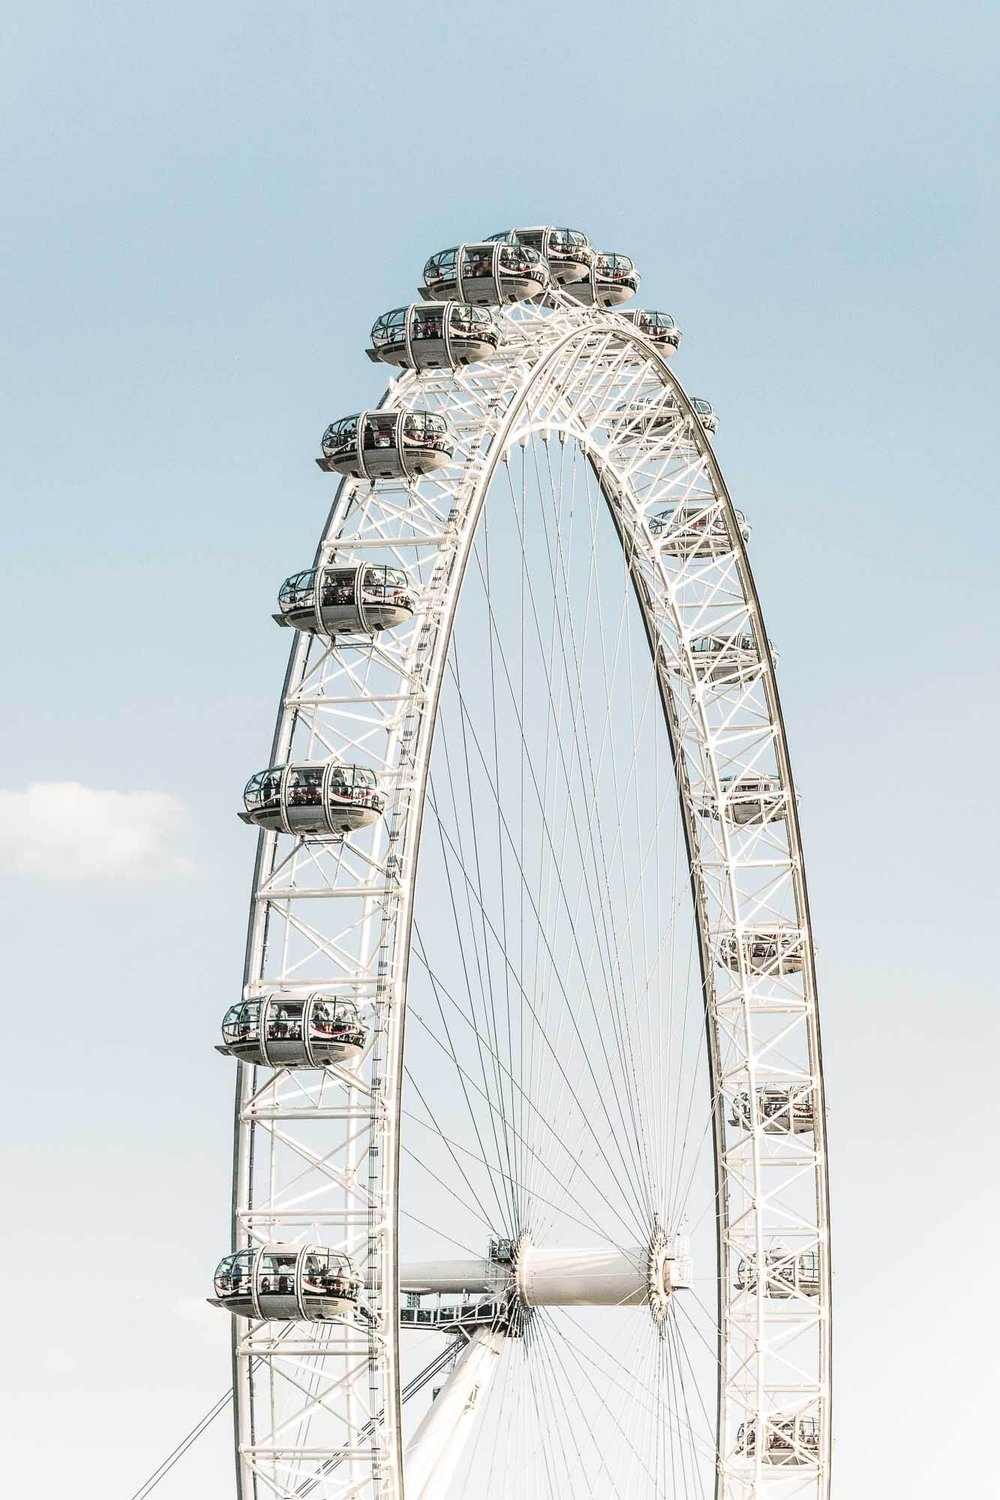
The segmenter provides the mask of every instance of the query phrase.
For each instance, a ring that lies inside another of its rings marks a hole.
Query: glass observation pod
[[[518,242],[499,240],[470,243],[444,250],[429,258],[425,265],[420,295],[426,300],[455,298],[469,304],[507,304],[540,297],[548,291],[551,283],[548,266],[538,251]]]
[[[517,243],[538,253],[547,264],[552,280],[559,286],[579,281],[588,275],[594,258],[594,253],[587,235],[580,231],[563,227],[540,226],[518,228],[488,237],[488,242],[505,242]]]
[[[812,1086],[808,1084],[785,1086],[774,1084],[766,1084],[755,1089],[757,1122],[762,1131],[769,1134],[792,1134],[807,1133],[814,1130],[815,1118]],[[743,1091],[735,1095],[732,1102],[731,1125],[749,1130],[753,1128],[750,1093]]]
[[[691,403],[700,424],[707,434],[713,435],[717,432],[719,425],[719,419],[717,414],[709,401],[705,398],[691,397]]]
[[[799,929],[789,926],[770,928],[747,928],[740,934],[728,934],[720,940],[718,954],[720,962],[731,970],[738,971],[741,964],[749,973],[776,976],[802,972],[804,964],[803,936]]]
[[[759,657],[755,638],[751,632],[739,632],[731,636],[724,637],[711,635],[698,638],[691,645],[693,671],[697,680],[718,683],[729,683],[739,681],[759,667]]]
[[[623,404],[614,411],[609,423],[616,429],[621,429],[630,437],[646,439],[656,437],[673,429],[681,416],[681,411],[673,391],[668,391],[657,401],[637,401]],[[705,398],[691,397],[691,402],[699,422],[705,431],[711,434],[717,431],[719,422],[713,407]]]
[[[659,311],[636,309],[630,309],[620,315],[630,322],[652,342],[659,346],[664,357],[669,357],[678,347],[682,336],[681,331],[671,315]]]
[[[340,1063],[357,1059],[368,1043],[368,1030],[353,999],[315,994],[303,999],[277,995],[238,1003],[227,1011],[222,1024],[223,1041],[216,1050],[248,1064],[272,1067],[319,1068],[328,1063]]]
[[[455,452],[444,417],[422,411],[381,409],[363,412],[336,420],[326,429],[321,442],[323,456],[315,461],[321,469],[359,479],[377,480],[412,479],[447,465]]]
[[[398,308],[379,316],[371,330],[372,346],[366,351],[370,359],[417,370],[451,368],[467,365],[486,358],[497,348],[500,340],[500,331],[490,311],[458,301],[438,301]]]
[[[333,762],[290,764],[268,768],[252,776],[244,791],[245,811],[238,814],[243,821],[273,831],[296,835],[329,836],[339,837],[374,822],[381,816],[385,803],[373,772],[364,767]]]
[[[761,1459],[762,1463],[777,1465],[810,1465],[818,1460],[820,1436],[818,1419],[814,1416],[774,1414],[765,1419]],[[757,1420],[740,1424],[737,1436],[737,1451],[749,1458],[755,1457],[757,1452]]]
[[[786,815],[784,794],[779,777],[761,773],[739,773],[720,778],[720,799],[709,793],[699,810],[703,816],[720,816],[720,810],[726,821],[739,826],[754,825],[785,820]]]
[[[768,1298],[785,1299],[797,1296],[816,1297],[820,1291],[820,1271],[818,1250],[811,1250],[797,1253],[786,1248],[776,1247],[765,1251],[765,1268],[764,1293]],[[753,1292],[757,1290],[757,1261],[755,1255],[740,1260],[737,1269],[735,1283],[738,1290]]]
[[[415,601],[409,579],[401,570],[384,565],[328,566],[306,569],[284,580],[278,595],[279,611],[273,617],[278,624],[307,632],[331,636],[338,634],[372,634],[404,624],[414,613]]]
[[[347,1256],[321,1247],[274,1245],[255,1249],[245,1249],[225,1256],[217,1267],[214,1278],[215,1297],[208,1299],[214,1305],[242,1317],[264,1320],[354,1320],[358,1314],[363,1282]]]
[[[641,277],[630,257],[614,253],[596,252],[588,272],[583,278],[564,287],[565,293],[582,304],[612,307],[629,300],[637,293]]]
[[[669,554],[689,558],[702,558],[722,556],[734,550],[723,513],[714,503],[702,504],[685,500],[649,518],[649,528],[652,535],[657,538],[660,549]],[[735,511],[743,542],[749,541],[751,530],[742,511]]]

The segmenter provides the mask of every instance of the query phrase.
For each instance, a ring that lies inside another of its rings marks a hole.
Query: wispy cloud
[[[0,860],[17,873],[58,881],[95,882],[125,879],[145,882],[180,878],[193,872],[194,862],[180,848],[190,825],[189,813],[173,795],[154,791],[122,791],[91,788],[76,782],[37,782],[20,791],[0,789]]]

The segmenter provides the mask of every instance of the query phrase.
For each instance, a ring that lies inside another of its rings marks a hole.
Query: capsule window
[[[438,253],[429,258],[424,269],[424,278],[425,282],[440,280],[455,280],[458,255],[458,247],[453,247]]]
[[[302,1034],[304,1002],[279,997],[268,1004],[264,1026],[265,1041],[302,1041]]]
[[[465,248],[463,254],[462,274],[464,278],[475,279],[481,279],[490,278],[493,273],[493,249],[481,246]]]
[[[443,419],[430,413],[412,412],[404,416],[403,433],[405,438],[421,444],[433,443],[446,432],[446,425]]]
[[[258,1273],[258,1289],[260,1294],[277,1293],[288,1295],[294,1292],[297,1256],[295,1252],[285,1252],[265,1251],[261,1257]]]
[[[260,1006],[260,1001],[250,1001],[234,1005],[227,1011],[223,1021],[223,1039],[227,1045],[240,1041],[244,1041],[258,1033]]]
[[[357,1296],[358,1279],[348,1258],[333,1251],[309,1251],[304,1258],[303,1271],[303,1292],[329,1296]]]
[[[411,337],[417,339],[438,340],[444,338],[444,310],[438,306],[431,305],[426,307],[418,307],[414,309],[411,331]]]
[[[242,1292],[247,1292],[251,1289],[253,1266],[255,1252],[251,1249],[246,1249],[224,1257],[217,1268],[214,1277],[216,1295],[221,1298]]]
[[[271,805],[277,806],[280,799],[281,768],[270,768],[253,775],[245,788],[244,797],[248,809],[258,809]]]
[[[322,442],[323,450],[328,456],[341,448],[353,446],[356,438],[358,415],[354,414],[337,420],[329,425],[324,434]]]
[[[395,309],[381,315],[376,321],[372,328],[371,338],[374,347],[398,341],[405,330],[407,314],[407,307]]]
[[[364,570],[362,576],[362,590],[366,602],[382,602],[393,594],[407,588],[406,576],[398,570],[380,565],[369,565]]]
[[[322,608],[332,608],[352,603],[354,598],[354,588],[355,570],[350,568],[325,568],[322,572],[320,588],[320,603]]]
[[[290,807],[319,806],[322,799],[322,788],[323,772],[322,768],[294,768],[288,773],[287,802]]]
[[[363,428],[362,445],[363,449],[384,449],[394,446],[397,421],[397,414],[393,412],[374,412],[366,414]]]
[[[452,332],[480,337],[492,334],[492,341],[496,343],[496,336],[491,315],[488,311],[464,303],[452,305]]]
[[[329,1001],[320,998],[316,1000],[311,1014],[310,1025],[312,1034],[320,1038],[341,1035],[346,1031],[361,1031],[362,1024],[357,1007],[353,1001],[347,1000]]]
[[[279,607],[282,612],[288,612],[302,607],[312,602],[315,584],[316,569],[308,569],[291,576],[282,584],[278,598]]]

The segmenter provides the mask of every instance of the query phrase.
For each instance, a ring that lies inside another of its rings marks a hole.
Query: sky
[[[128,1496],[229,1383],[227,1327],[203,1299],[228,1235],[232,1068],[213,1051],[219,1017],[238,993],[254,840],[234,815],[246,774],[266,762],[287,643],[269,619],[279,581],[310,560],[330,491],[312,460],[325,422],[378,398],[383,380],[361,353],[374,316],[412,298],[427,254],[515,223],[569,223],[639,263],[643,304],[672,312],[685,332],[677,373],[721,413],[717,449],[735,499],[753,524],[752,553],[773,643],[798,780],[818,948],[829,1096],[836,1294],[835,1492],[861,1500],[983,1491],[995,1414],[995,1007],[987,938],[994,929],[996,670],[995,592],[996,60],[1000,21],[987,3],[675,4],[475,6],[176,0],[170,5],[11,0],[0,24],[0,189],[8,213],[0,258],[6,326],[0,440],[5,516],[0,868],[7,954],[3,1167],[9,1290],[0,1416],[11,1479],[39,1495]],[[224,1418],[158,1490],[162,1500],[233,1493]]]

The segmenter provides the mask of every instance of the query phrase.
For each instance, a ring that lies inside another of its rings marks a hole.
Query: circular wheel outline
[[[722,559],[739,579],[747,620],[758,643],[768,639],[739,521],[715,456],[683,387],[656,348],[635,326],[611,311],[558,305],[555,312],[516,308],[497,313],[507,335],[494,357],[458,371],[408,372],[391,382],[385,401],[472,419],[480,441],[446,472],[454,504],[439,539],[422,605],[407,671],[421,702],[407,770],[400,759],[390,796],[403,879],[381,920],[380,950],[391,949],[393,977],[375,996],[376,1027],[366,1107],[372,1141],[378,1143],[378,1180],[369,1184],[384,1213],[378,1257],[379,1310],[365,1337],[368,1365],[378,1364],[383,1410],[396,1416],[382,1425],[382,1441],[373,1444],[371,1483],[355,1492],[397,1499],[402,1495],[398,1355],[398,1209],[399,1147],[406,982],[423,804],[440,694],[463,577],[491,483],[511,444],[527,431],[578,441],[591,462],[620,538],[625,545],[633,587],[649,640],[674,759],[698,932],[711,1078],[718,1201],[720,1424],[716,1493],[720,1500],[764,1493],[770,1478],[800,1480],[796,1493],[825,1497],[829,1484],[830,1407],[829,1226],[822,1069],[813,949],[795,795],[771,650],[759,652],[759,683],[772,734],[776,766],[785,797],[789,879],[805,960],[801,974],[815,1116],[813,1170],[822,1289],[815,1308],[819,1358],[809,1401],[795,1406],[819,1414],[820,1442],[814,1464],[770,1472],[761,1443],[740,1447],[732,1416],[733,1248],[728,1217],[733,1151],[724,1115],[734,1092],[721,1075],[715,949],[720,928],[708,906],[698,850],[706,823],[679,750],[681,739],[677,669],[697,702],[697,676],[688,638],[680,659],[661,666],[663,638],[649,590],[654,575],[672,598],[663,553],[641,521],[651,502],[638,503],[608,455],[625,447],[623,440],[593,439],[599,421],[580,422],[579,402],[560,419],[554,410],[575,388],[559,369],[592,371],[633,358],[671,394],[728,532],[729,550]],[[252,1068],[240,1064],[234,1180],[234,1248],[261,1241],[252,1231],[268,1210],[252,1192],[255,1137],[262,1119],[253,1102],[260,1084]],[[253,1414],[255,1362],[283,1358],[238,1321],[233,1327],[238,1461],[241,1500],[257,1494],[252,1452],[265,1446]],[[334,559],[339,550],[360,562],[356,518],[388,491],[442,490],[441,473],[378,486],[353,479],[341,482],[317,555],[317,563]],[[260,834],[244,981],[248,997],[274,988],[263,976],[265,928],[281,902],[272,889],[279,835]],[[769,1142],[754,1103],[758,1086],[749,1028],[745,1068],[752,1118],[749,1153],[756,1204],[755,1255],[765,1256],[763,1154]],[[306,667],[310,638],[297,633],[289,660],[271,764],[286,760],[302,708],[295,689]],[[718,821],[734,914],[741,911],[733,830]],[[758,1371],[754,1406],[747,1406],[745,1376],[741,1376],[742,1408],[763,1418],[778,1410]],[[702,748],[717,805],[724,788],[704,714]],[[758,1279],[754,1313],[758,1341],[767,1324],[763,1277]],[[746,993],[754,981],[741,962],[738,981]],[[797,1135],[790,1135],[800,1169],[804,1155]],[[683,642],[684,628],[674,611],[676,640]],[[349,1337],[342,1358],[355,1358]],[[299,1348],[292,1335],[283,1352]]]

